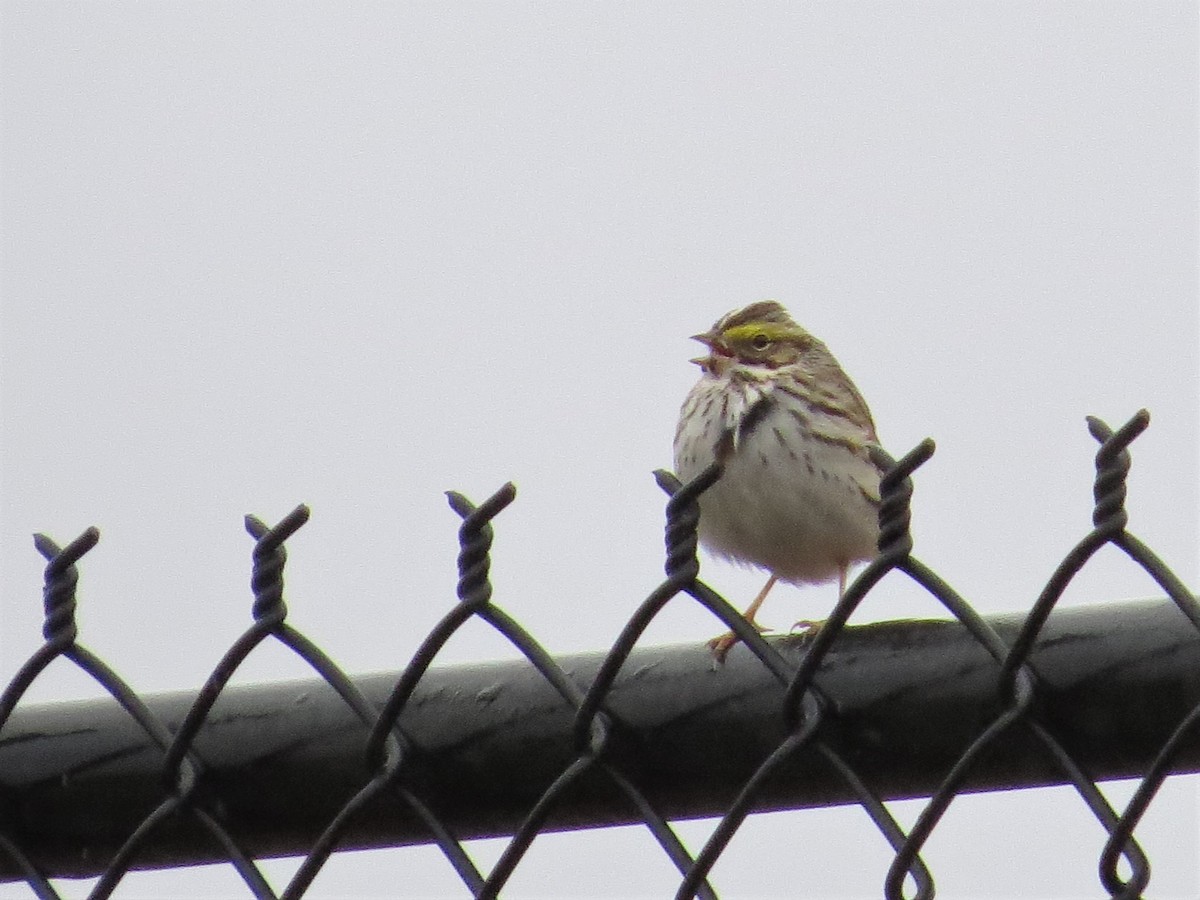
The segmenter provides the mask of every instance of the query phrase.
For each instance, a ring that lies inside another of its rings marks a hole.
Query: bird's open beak
[[[717,337],[710,332],[691,336],[690,339],[698,341],[711,351],[706,355],[689,360],[708,372],[720,375],[728,359],[727,355],[722,352],[716,344]]]

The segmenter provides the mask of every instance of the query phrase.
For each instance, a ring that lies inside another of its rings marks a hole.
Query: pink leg
[[[801,620],[793,624],[791,631],[802,630],[808,635],[815,635],[824,624],[825,620]],[[842,563],[839,568],[838,589],[838,601],[844,596],[846,590],[847,582],[848,565]]]
[[[765,629],[757,623],[755,619],[759,609],[778,579],[776,575],[772,574],[762,589],[745,611],[743,615],[750,624],[761,632]],[[722,662],[730,649],[738,640],[736,635],[731,631],[710,640],[708,644],[718,662]]]

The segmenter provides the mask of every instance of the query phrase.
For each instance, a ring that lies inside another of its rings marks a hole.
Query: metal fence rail
[[[433,629],[402,673],[350,679],[310,640],[287,624],[282,585],[284,542],[309,516],[302,506],[273,528],[248,516],[253,547],[254,620],[198,693],[139,698],[108,666],[78,643],[74,619],[76,563],[99,539],[91,528],[65,548],[37,537],[46,565],[44,643],[0,694],[0,880],[23,879],[42,897],[56,897],[50,877],[100,875],[92,895],[108,896],[130,869],[229,860],[255,896],[274,897],[253,860],[286,853],[306,858],[281,896],[300,897],[336,848],[436,842],[473,896],[496,897],[540,831],[643,821],[681,873],[677,897],[716,896],[706,876],[746,815],[758,810],[859,803],[896,851],[883,894],[899,896],[933,897],[933,880],[919,852],[953,798],[962,792],[1070,783],[1110,836],[1099,861],[1102,887],[1112,897],[1139,897],[1149,881],[1149,863],[1132,834],[1165,776],[1200,769],[1200,603],[1127,528],[1124,502],[1129,443],[1149,424],[1144,410],[1115,433],[1093,418],[1088,425],[1098,441],[1093,528],[1063,560],[1026,616],[984,619],[911,552],[909,475],[934,452],[928,440],[897,463],[883,455],[880,555],[854,580],[817,636],[764,639],[696,576],[697,496],[721,475],[717,465],[686,486],[658,472],[667,494],[667,579],[641,604],[610,651],[555,660],[492,601],[488,575],[492,520],[515,496],[510,484],[477,507],[456,493],[449,500],[461,518],[459,604]],[[1072,577],[1106,543],[1120,548],[1157,580],[1167,600],[1050,613]],[[717,671],[705,647],[634,648],[643,630],[668,600],[682,593],[713,611],[750,647]],[[869,589],[891,570],[903,571],[937,598],[957,621],[844,626]],[[527,661],[431,670],[430,664],[455,630],[476,616],[506,635]],[[16,709],[29,684],[60,655],[95,678],[117,700]],[[230,677],[254,646],[271,636],[310,663],[318,680],[226,689]],[[694,858],[680,843],[668,820],[719,815],[721,822]],[[491,872],[479,871],[460,844],[470,837],[512,835]],[[1096,788],[1097,780],[1132,776],[1142,779],[1126,810],[1115,812]],[[907,834],[882,801],[902,797],[930,798]],[[1116,870],[1122,855],[1133,873],[1124,882]]]

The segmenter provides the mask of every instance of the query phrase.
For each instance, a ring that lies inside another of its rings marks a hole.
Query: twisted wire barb
[[[64,648],[74,642],[77,635],[75,619],[76,599],[75,595],[78,578],[77,562],[99,542],[99,530],[93,526],[87,529],[66,547],[61,549],[45,534],[34,535],[35,546],[44,558],[48,560],[44,573],[45,581],[43,592],[45,617],[43,634],[48,642]]]
[[[1107,537],[1114,537],[1124,530],[1129,518],[1124,505],[1127,492],[1126,479],[1131,467],[1131,458],[1127,447],[1149,426],[1150,418],[1148,410],[1142,409],[1115,433],[1106,423],[1094,416],[1086,417],[1089,432],[1101,445],[1096,454],[1095,463],[1097,472],[1093,492],[1095,503],[1093,522],[1097,531]]]
[[[49,663],[72,648],[78,633],[75,618],[76,601],[75,594],[78,578],[76,563],[99,542],[100,531],[93,526],[88,528],[65,548],[61,548],[45,534],[34,534],[35,547],[47,562],[44,572],[43,602],[44,610],[43,634],[45,642],[18,671],[0,696],[0,729],[30,685]]]
[[[283,571],[287,556],[284,542],[310,519],[310,509],[303,504],[298,506],[272,529],[255,515],[246,515],[244,521],[246,530],[256,541],[252,554],[251,588],[255,598],[252,612],[254,619],[272,625],[282,622],[287,612],[283,599]]]
[[[682,588],[692,583],[699,575],[698,544],[698,530],[700,513],[698,498],[723,475],[723,463],[714,462],[686,485],[682,484],[675,475],[665,470],[656,470],[653,474],[657,484],[669,497],[666,512],[665,542],[666,548],[665,573],[670,581]]]

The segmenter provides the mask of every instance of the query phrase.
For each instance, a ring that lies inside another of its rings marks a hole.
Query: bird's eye
[[[751,341],[751,345],[755,350],[762,351],[766,349],[770,346],[771,342],[767,335],[759,333],[752,337]]]

